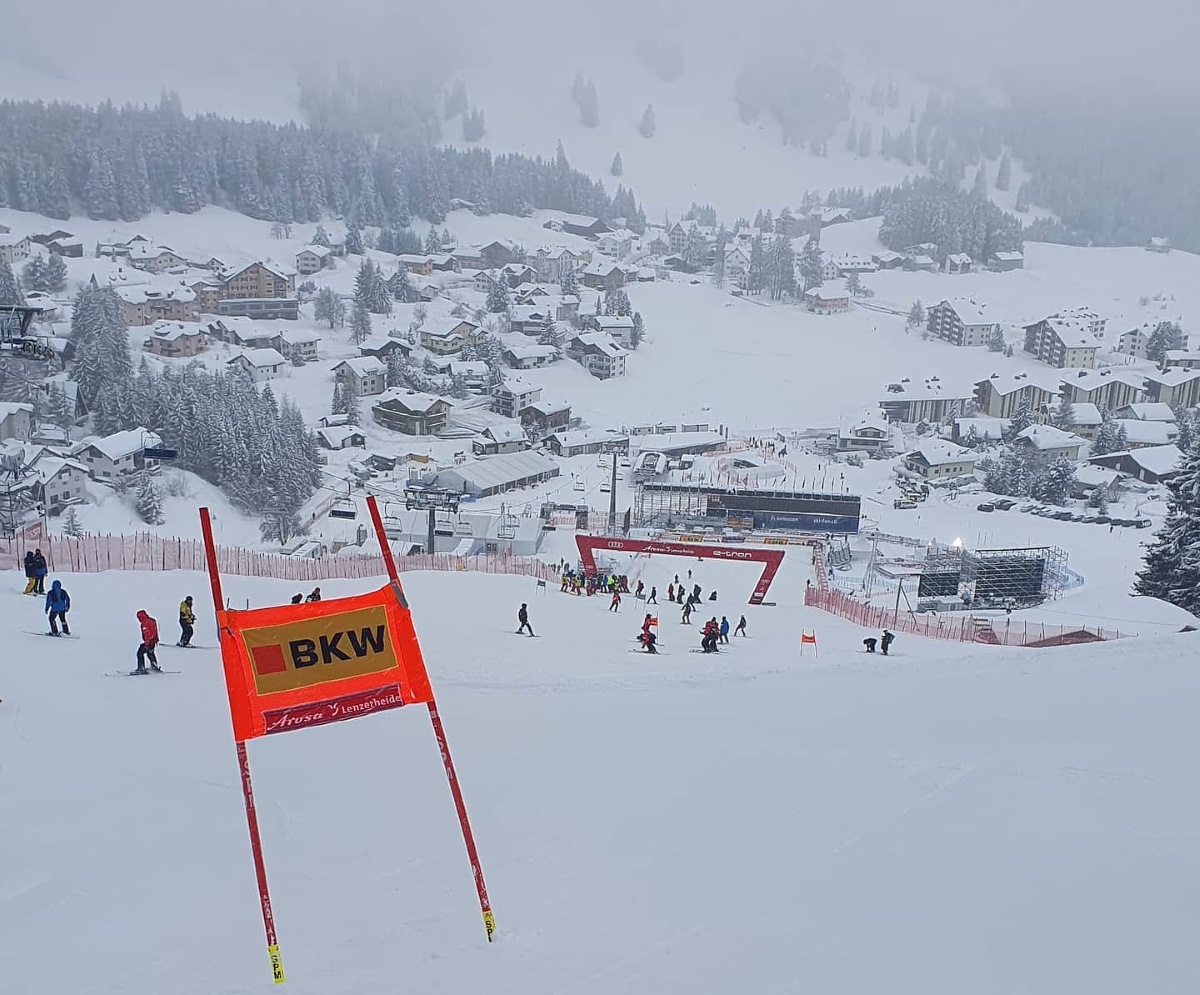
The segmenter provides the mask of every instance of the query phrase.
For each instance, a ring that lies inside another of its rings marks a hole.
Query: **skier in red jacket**
[[[148,658],[151,670],[161,673],[161,669],[157,664],[155,649],[159,640],[159,635],[156,621],[145,610],[141,610],[136,613],[140,625],[142,641],[137,651],[137,667],[133,674],[147,674],[146,659]]]

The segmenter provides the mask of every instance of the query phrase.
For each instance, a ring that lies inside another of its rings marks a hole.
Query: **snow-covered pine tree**
[[[848,292],[852,297],[857,297],[862,296],[864,290],[859,272],[856,270],[852,270],[845,279],[845,285]]]
[[[713,285],[719,288],[724,286],[726,274],[727,257],[729,234],[722,224],[716,235],[713,258],[712,279]]]
[[[1007,427],[1006,438],[1010,441],[1014,439],[1022,432],[1034,424],[1034,419],[1031,407],[1028,401],[1023,401],[1014,413]]]
[[[1157,324],[1147,341],[1146,350],[1146,359],[1161,364],[1165,362],[1166,351],[1182,349],[1184,340],[1182,328],[1177,322],[1162,321]]]
[[[610,169],[610,173],[615,177],[619,177],[623,175],[623,164],[619,150],[614,156]]]
[[[329,247],[331,243],[328,233],[322,224],[318,223],[312,241],[313,245],[325,247]]]
[[[145,522],[152,525],[163,525],[164,519],[161,494],[151,475],[142,471],[137,486],[135,500],[135,508],[140,518]]]
[[[572,295],[578,297],[580,293],[580,288],[578,275],[574,267],[569,266],[563,270],[560,283],[560,290],[563,295]]]
[[[355,343],[360,345],[370,337],[372,328],[371,313],[363,302],[356,300],[352,309],[351,324],[352,338]]]
[[[344,326],[346,314],[345,305],[340,296],[331,287],[322,287],[318,291],[314,301],[314,319],[318,321],[328,321],[330,329]]]
[[[1142,570],[1138,574],[1133,588],[1137,594],[1158,598],[1181,607],[1194,614],[1200,614],[1200,452],[1194,450],[1184,455],[1177,473],[1165,480],[1169,492],[1168,511],[1161,529],[1146,554]]]
[[[759,294],[766,285],[766,263],[763,237],[760,233],[755,235],[751,243],[749,263],[747,269],[747,292],[751,294]]]
[[[0,305],[24,305],[26,301],[10,265],[0,258]]]
[[[62,521],[61,528],[62,534],[68,536],[75,538],[79,538],[83,532],[80,524],[77,510],[75,505],[70,505],[67,509]]]
[[[1122,452],[1128,450],[1128,442],[1126,430],[1116,419],[1111,409],[1106,408],[1102,413],[1102,421],[1090,446],[1090,456],[1098,456],[1116,452]]]
[[[985,163],[981,161],[976,171],[972,189],[972,196],[978,200],[986,200],[988,195],[988,190],[986,168]]]
[[[640,345],[644,338],[645,332],[644,321],[640,312],[634,312],[632,316],[633,320],[633,325],[631,330],[630,343],[632,348],[636,350]]]
[[[1045,466],[1040,468],[1032,483],[1030,493],[1035,499],[1056,505],[1064,505],[1069,498],[1076,479],[1074,463],[1060,455]]]
[[[1005,151],[1001,158],[998,168],[995,182],[995,186],[998,191],[1006,191],[1010,190],[1012,165],[1010,152]]]
[[[910,309],[907,320],[907,327],[914,328],[924,326],[926,319],[926,313],[921,301],[916,299]]]
[[[823,281],[823,275],[824,261],[819,242],[816,238],[810,237],[801,252],[799,263],[799,269],[803,284],[803,291],[805,292],[821,285]]]
[[[1050,425],[1065,431],[1070,431],[1076,424],[1076,417],[1073,403],[1068,402],[1062,402],[1052,408],[1050,412]]]
[[[598,126],[599,120],[598,95],[594,82],[589,78],[586,82],[579,104],[580,122],[586,127],[594,128]]]
[[[387,356],[386,388],[402,387],[406,385],[405,373],[406,361],[402,353],[398,350],[394,350]]]
[[[423,247],[424,253],[430,255],[439,254],[441,251],[441,239],[435,226],[431,225],[424,240]]]
[[[396,272],[389,281],[389,288],[395,300],[405,303],[409,303],[416,298],[416,292],[413,286],[406,266],[401,261]]]
[[[66,287],[68,275],[67,267],[61,256],[56,253],[51,253],[47,262],[44,277],[46,292],[51,293],[57,293],[63,291]]]
[[[648,139],[653,137],[656,131],[656,119],[654,109],[652,105],[647,105],[644,111],[639,124],[639,132],[643,137]]]
[[[486,308],[488,312],[495,314],[508,312],[511,305],[510,293],[506,282],[502,279],[491,280],[486,301]]]
[[[35,254],[29,258],[22,270],[22,285],[25,290],[31,292],[47,292],[46,273],[46,262],[40,254]]]
[[[989,334],[987,341],[987,346],[990,352],[1001,353],[1005,351],[1007,347],[1007,342],[1002,330],[997,325]]]
[[[345,247],[347,254],[359,255],[363,255],[365,251],[361,229],[356,222],[352,221],[348,224],[345,242]]]
[[[358,426],[360,422],[360,415],[359,396],[351,381],[351,375],[347,372],[343,386],[344,405],[347,424],[351,426]]]
[[[622,289],[614,289],[606,292],[604,296],[604,311],[605,315],[623,317],[632,315],[633,311],[631,303],[626,292]]]
[[[795,261],[790,239],[784,234],[778,234],[772,237],[767,259],[768,292],[773,300],[779,300],[786,294],[793,294],[795,287]]]
[[[1029,211],[1031,204],[1030,195],[1030,185],[1028,181],[1023,181],[1018,189],[1015,201],[1014,207],[1017,212],[1024,213]]]

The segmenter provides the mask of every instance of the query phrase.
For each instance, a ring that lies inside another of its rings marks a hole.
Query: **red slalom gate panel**
[[[747,603],[754,605],[761,605],[784,557],[784,550],[752,548],[737,546],[606,537],[578,534],[575,538],[585,573],[596,572],[594,550],[628,553],[641,553],[678,556],[693,558],[708,557],[718,561],[763,562],[764,569]]]

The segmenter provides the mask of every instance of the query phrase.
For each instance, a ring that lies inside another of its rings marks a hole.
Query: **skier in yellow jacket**
[[[193,596],[187,596],[179,605],[179,624],[181,628],[181,636],[177,645],[181,647],[188,647],[194,631],[195,616],[193,609]]]

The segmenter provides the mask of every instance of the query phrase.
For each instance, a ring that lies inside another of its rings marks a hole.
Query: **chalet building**
[[[197,278],[188,277],[186,285],[195,295],[199,312],[207,314],[217,314],[220,302],[225,296],[225,284],[223,279],[213,273]]]
[[[58,515],[70,505],[88,502],[87,482],[89,475],[88,468],[81,461],[52,456],[42,456],[37,459],[32,468],[41,483],[41,499],[50,515]]]
[[[1035,420],[1044,421],[1051,407],[1057,403],[1059,391],[1058,378],[1035,374],[1022,373],[1014,375],[994,375],[976,383],[974,395],[979,415],[987,417],[1010,419],[1026,404]]]
[[[594,237],[609,231],[609,226],[597,218],[579,215],[561,213],[544,223],[543,227],[549,229],[583,237]]]
[[[270,263],[260,261],[252,263],[231,275],[225,281],[225,296],[227,300],[253,300],[294,298],[296,294],[295,273]]]
[[[616,263],[610,260],[600,259],[593,262],[582,270],[580,275],[582,284],[589,288],[605,291],[621,289],[626,285],[626,275],[624,270]]]
[[[393,353],[398,353],[405,358],[409,358],[412,353],[412,346],[404,340],[393,336],[373,336],[358,345],[360,354],[364,356],[372,356],[386,362]]]
[[[458,352],[470,341],[476,341],[480,335],[480,327],[472,322],[455,318],[441,319],[428,318],[419,331],[419,342],[422,347],[438,355],[447,355]]]
[[[944,300],[927,310],[927,330],[934,336],[957,346],[970,347],[985,347],[991,338],[1000,331],[1000,325],[986,314],[986,306],[967,298]]]
[[[487,427],[471,444],[474,455],[495,455],[523,451],[530,448],[530,443],[523,429],[514,423]]]
[[[890,432],[885,416],[880,412],[867,412],[860,416],[844,419],[839,427],[836,439],[836,447],[840,452],[878,452],[889,444]]]
[[[263,327],[245,316],[220,318],[204,323],[203,327],[207,337],[246,349],[257,349],[276,348],[277,331]]]
[[[47,233],[35,234],[30,236],[31,243],[41,245],[49,252],[64,258],[83,258],[83,242],[72,233],[61,229],[57,229]]]
[[[595,242],[597,253],[613,259],[621,259],[631,254],[633,241],[633,233],[626,229],[619,229],[599,235]]]
[[[317,361],[319,357],[319,346],[322,338],[317,332],[303,329],[284,329],[277,334],[272,342],[272,346],[289,360],[294,363],[305,363]]]
[[[1036,451],[1050,459],[1063,458],[1073,461],[1078,459],[1080,449],[1084,443],[1083,439],[1073,433],[1045,424],[1035,424],[1025,429],[1015,437],[1013,444]]]
[[[1174,368],[1185,370],[1191,370],[1200,369],[1200,351],[1190,350],[1167,350],[1164,355],[1164,366],[1168,369]]]
[[[1051,366],[1062,368],[1094,369],[1099,343],[1083,321],[1054,315],[1025,327],[1024,351]]]
[[[155,274],[182,267],[186,265],[186,260],[167,246],[161,246],[142,241],[132,245],[128,254],[129,263],[134,268]]]
[[[1190,408],[1200,404],[1200,369],[1171,369],[1164,372],[1156,372],[1145,376],[1146,400],[1167,404],[1174,408],[1179,407]]]
[[[286,359],[274,348],[246,349],[242,354],[228,361],[227,365],[248,374],[253,382],[260,383],[277,378],[287,363]]]
[[[509,418],[516,418],[521,410],[537,402],[541,398],[542,387],[513,377],[507,377],[492,389],[492,411]]]
[[[1004,272],[1023,269],[1025,262],[1023,253],[1019,251],[1001,251],[993,254],[988,263],[988,269],[995,272]]]
[[[970,273],[974,267],[974,263],[971,257],[965,253],[952,253],[947,256],[943,263],[943,271],[948,274],[955,275]]]
[[[1113,470],[1148,484],[1157,484],[1163,482],[1180,471],[1183,454],[1174,444],[1144,448],[1092,457],[1088,461],[1091,465]]]
[[[1167,404],[1152,402],[1144,402],[1128,404],[1116,409],[1115,414],[1118,419],[1176,424],[1176,417],[1174,410]]]
[[[9,233],[0,233],[0,260],[12,266],[17,264],[28,258],[31,253],[31,241],[28,236],[16,235]]]
[[[503,238],[491,241],[481,246],[479,250],[482,261],[486,268],[500,268],[512,263],[521,261],[522,252],[520,245],[511,239]]]
[[[849,311],[851,306],[849,292],[844,288],[830,282],[826,282],[819,287],[815,287],[804,293],[805,308],[812,313],[826,315]]]
[[[159,321],[193,322],[198,321],[200,312],[195,293],[186,286],[176,286],[167,288],[148,286],[120,286],[113,289],[122,303],[122,311],[125,323],[131,327],[149,325]]]
[[[156,465],[156,460],[146,458],[144,450],[161,446],[162,440],[157,434],[142,428],[135,428],[103,437],[91,437],[83,440],[72,449],[71,456],[87,467],[89,475],[98,480],[111,480],[120,475],[140,470],[149,465]]]
[[[382,394],[386,387],[387,366],[375,357],[359,357],[345,360],[333,367],[333,374],[343,382],[356,397],[372,396]]]
[[[571,407],[565,402],[555,402],[539,400],[521,409],[519,413],[520,420],[523,426],[534,429],[537,434],[543,435],[568,428],[571,420]]]
[[[423,254],[402,254],[397,258],[410,275],[427,277],[432,275],[434,271],[433,259],[431,255]]]
[[[624,375],[626,366],[626,352],[606,334],[595,332],[576,335],[567,346],[568,355],[579,362],[588,372],[599,379],[607,379]]]
[[[628,436],[610,431],[594,429],[581,429],[583,430],[557,431],[546,437],[545,448],[553,454],[565,458],[609,452],[628,452],[629,444]]]
[[[903,456],[903,464],[906,469],[930,481],[947,481],[956,479],[973,473],[976,459],[974,452],[943,439],[927,439]]]
[[[375,421],[383,427],[406,435],[435,435],[446,429],[451,404],[441,397],[403,388],[391,388],[383,393],[372,407],[372,415]]]
[[[197,323],[187,323],[168,321],[160,321],[155,324],[145,344],[146,352],[165,358],[186,358],[196,356],[206,350],[206,340],[203,327]]]
[[[319,443],[323,448],[331,450],[340,450],[348,448],[366,448],[366,437],[358,428],[348,425],[328,426],[318,428],[315,433]]]
[[[557,359],[559,355],[558,349],[551,345],[530,344],[530,345],[509,346],[503,350],[502,357],[506,365],[513,369],[523,370],[537,368],[549,365]]]
[[[585,318],[584,323],[585,327],[609,336],[626,350],[632,348],[632,339],[634,323],[632,317],[612,315],[592,315]]]
[[[567,273],[576,271],[582,265],[580,255],[568,247],[560,246],[542,246],[535,253],[533,261],[539,280],[550,283],[560,284]]]
[[[33,404],[21,402],[0,402],[0,442],[11,440],[17,440],[23,442],[28,442],[32,439],[33,425]]]
[[[1117,368],[1106,368],[1098,370],[1084,369],[1066,372],[1060,379],[1060,391],[1063,402],[1073,404],[1089,403],[1095,405],[1101,410],[1112,409],[1140,402],[1145,398],[1145,379],[1142,375]]]
[[[332,250],[328,246],[308,245],[297,253],[295,257],[295,263],[298,274],[305,276],[316,273],[327,267],[331,263],[333,256]]]

